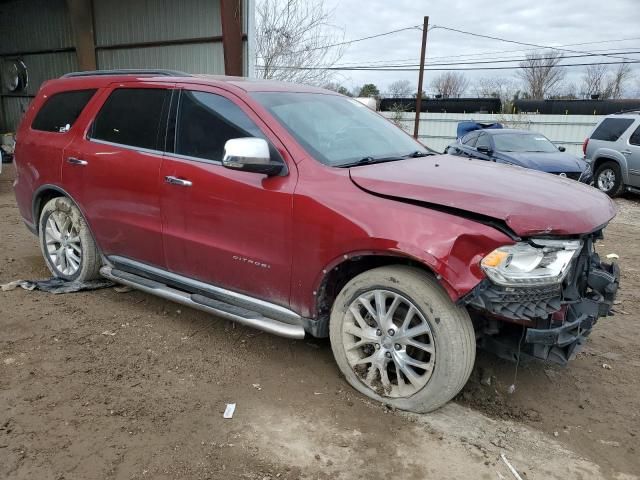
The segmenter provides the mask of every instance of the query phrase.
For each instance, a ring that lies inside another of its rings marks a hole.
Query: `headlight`
[[[508,246],[501,247],[488,254],[481,262],[481,268],[494,283],[504,286],[527,286],[548,285],[562,282],[570,269],[571,261],[578,253],[582,246],[582,240],[559,240],[533,239],[531,243],[523,242]]]

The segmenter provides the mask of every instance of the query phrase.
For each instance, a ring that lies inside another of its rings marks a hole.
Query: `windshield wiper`
[[[337,165],[335,165],[341,168],[346,168],[365,165],[380,163],[403,160],[409,158],[415,158],[427,156],[435,154],[429,152],[423,151],[415,151],[409,154],[400,156],[380,157],[376,158],[371,156],[364,157],[356,161]]]
[[[338,167],[343,168],[347,168],[357,166],[394,161],[401,160],[406,157],[388,157],[376,158],[369,156],[360,159],[356,161],[337,165]]]

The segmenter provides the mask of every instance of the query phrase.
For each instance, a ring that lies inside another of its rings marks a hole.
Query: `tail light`
[[[584,141],[582,147],[583,153],[586,157],[586,153],[589,140],[589,137],[587,137]]]

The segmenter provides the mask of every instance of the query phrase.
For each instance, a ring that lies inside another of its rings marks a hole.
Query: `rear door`
[[[297,179],[297,172],[284,147],[254,112],[240,99],[220,89],[204,86],[184,85],[180,98],[173,145],[168,148],[161,170],[162,186],[161,195],[165,248],[168,267],[172,272],[286,306],[289,302],[292,230],[292,195]],[[225,142],[231,138],[260,137],[270,142],[272,159],[287,162],[289,170],[285,175],[268,177],[262,174],[234,171],[221,165]]]
[[[111,87],[103,92],[101,105],[85,132],[77,137],[65,150],[63,164],[63,183],[82,209],[100,248],[104,254],[122,256],[161,267],[165,266],[162,241],[159,190],[159,174],[164,146],[167,116],[173,85],[150,82],[125,83]]]

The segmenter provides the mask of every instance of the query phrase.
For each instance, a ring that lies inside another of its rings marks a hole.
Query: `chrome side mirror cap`
[[[224,167],[235,170],[264,174],[270,176],[280,174],[284,165],[279,161],[275,162],[271,160],[269,146],[266,140],[259,138],[248,137],[244,138],[229,139],[225,144],[222,163]]]

